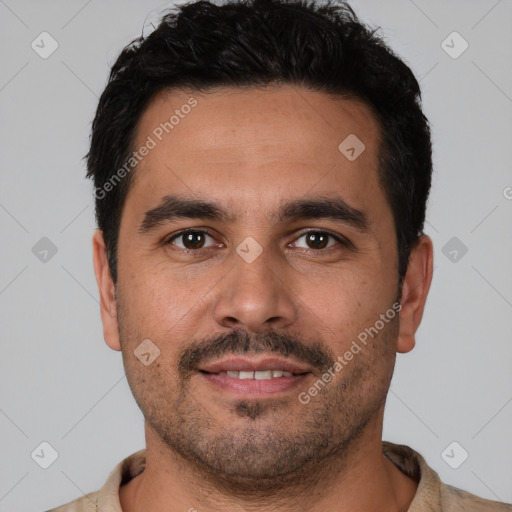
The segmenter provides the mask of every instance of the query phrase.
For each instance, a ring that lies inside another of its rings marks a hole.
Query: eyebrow
[[[234,218],[225,211],[220,204],[214,202],[183,197],[175,196],[164,196],[159,206],[145,212],[143,221],[139,228],[139,232],[143,234],[148,232],[158,227],[163,223],[183,218],[194,219],[206,219],[225,222],[233,222]]]
[[[351,206],[341,198],[323,198],[303,199],[299,199],[283,204],[280,208],[277,217],[280,223],[287,220],[312,219],[328,219],[338,222],[342,222],[354,228],[363,233],[367,232],[369,228],[369,222],[366,214],[362,211]]]
[[[306,219],[328,219],[338,222],[342,222],[363,233],[368,232],[369,222],[365,213],[351,206],[341,198],[318,197],[318,198],[299,199],[287,202],[281,205],[272,217],[279,222]],[[163,197],[160,205],[145,212],[143,220],[138,230],[140,234],[145,234],[168,222],[179,219],[205,219],[228,223],[232,223],[237,219],[234,215],[228,212],[218,202],[168,195]]]

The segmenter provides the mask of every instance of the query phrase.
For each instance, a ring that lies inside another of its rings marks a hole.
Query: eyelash
[[[346,238],[340,235],[324,230],[317,230],[313,229],[301,233],[295,240],[297,240],[311,233],[327,235],[334,239],[345,248],[354,248],[353,244]],[[201,233],[206,234],[215,240],[215,236],[207,230],[203,229],[185,229],[168,237],[163,241],[163,245],[172,245],[172,241],[184,235],[191,233]],[[202,250],[207,250],[215,247],[210,247],[195,249],[189,249],[176,247],[176,250],[186,253],[198,253]],[[318,253],[322,252],[326,252],[336,246],[331,246],[323,249],[305,249],[305,250]]]

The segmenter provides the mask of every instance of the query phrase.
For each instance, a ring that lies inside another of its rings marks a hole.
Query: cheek
[[[164,352],[154,361],[148,367],[143,364],[130,353],[127,351],[123,353],[124,365],[129,386],[136,401],[146,418],[155,416],[160,411],[169,409],[169,404],[178,394],[177,390],[179,386],[176,373],[165,359],[166,356]]]
[[[155,372],[160,364],[163,372],[176,366],[179,353],[194,336],[200,325],[205,302],[201,299],[203,294],[194,295],[184,282],[166,277],[164,272],[136,272],[123,274],[128,276],[121,284],[119,296],[120,330],[121,341],[135,376],[147,374],[140,362],[134,355],[134,351],[144,340],[149,339],[157,348],[160,353],[155,362]]]
[[[147,266],[140,264],[138,268],[123,274],[120,278],[123,302],[124,307],[131,320],[135,319],[141,325],[164,324],[167,328],[178,320],[190,301],[188,291],[184,284],[175,280],[166,273],[157,269],[149,270]]]
[[[353,332],[354,329],[367,327],[369,323],[373,324],[392,304],[394,297],[394,287],[379,272],[376,276],[375,269],[351,269],[351,271],[340,271],[313,281],[306,281],[302,283],[299,293],[306,307],[324,322],[326,326],[331,326],[336,333],[342,333]]]
[[[119,307],[119,327],[122,349],[123,363],[131,390],[140,406],[156,401],[162,392],[168,393],[178,386],[178,374],[176,370],[177,361],[180,349],[180,341],[184,336],[174,327],[176,320],[168,313],[164,316],[165,311],[157,311],[155,305],[151,304],[141,296],[134,295],[134,299],[126,302],[120,296]]]

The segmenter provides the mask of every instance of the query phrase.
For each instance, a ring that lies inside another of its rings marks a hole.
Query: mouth
[[[223,371],[216,374],[217,375],[226,375],[230,377],[243,380],[247,379],[262,380],[266,380],[274,378],[286,377],[290,377],[294,375],[294,373],[283,370],[270,370],[248,371],[235,370],[231,371]]]
[[[231,357],[204,365],[199,370],[200,375],[210,384],[217,388],[233,393],[239,398],[260,397],[291,390],[299,385],[311,372],[309,368],[305,366],[288,359],[263,357],[259,358]]]

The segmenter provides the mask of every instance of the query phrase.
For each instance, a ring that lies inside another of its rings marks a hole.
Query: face
[[[146,419],[146,427],[164,446],[205,470],[229,480],[272,482],[347,450],[353,442],[380,419],[393,370],[396,351],[402,351],[398,312],[390,313],[398,295],[398,257],[392,213],[378,180],[377,163],[379,129],[369,109],[360,102],[332,98],[322,93],[289,87],[242,90],[220,89],[207,94],[176,92],[161,94],[152,101],[141,118],[134,147],[153,146],[137,166],[122,214],[119,238],[117,300],[103,311],[106,341],[113,349],[121,349],[129,385]],[[144,352],[142,363],[133,353]],[[348,136],[350,144],[337,148]],[[343,360],[342,369],[334,364]]]

